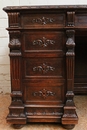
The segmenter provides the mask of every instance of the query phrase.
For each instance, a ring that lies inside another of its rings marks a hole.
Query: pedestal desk
[[[6,11],[8,15],[9,26],[7,29],[9,32],[9,39],[10,39],[9,43],[10,53],[9,52],[10,60],[11,84],[11,103],[9,107],[9,113],[7,117],[7,121],[13,124],[15,128],[19,128],[28,122],[46,122],[61,123],[65,128],[69,129],[73,128],[78,121],[78,117],[76,113],[76,108],[74,104],[73,98],[74,96],[74,92],[78,94],[85,94],[87,91],[87,62],[86,57],[87,53],[86,49],[87,49],[87,5],[80,6],[82,5],[76,6],[66,6],[60,5],[62,6],[15,6],[5,7],[3,11]]]

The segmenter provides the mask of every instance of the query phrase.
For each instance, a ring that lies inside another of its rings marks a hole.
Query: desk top
[[[30,9],[28,10],[32,9],[30,10],[35,9],[62,9],[60,10],[64,9],[66,10],[70,9],[68,10],[77,9],[81,9],[85,10],[83,9],[87,10],[87,5],[44,5],[42,6],[8,6],[3,8],[4,11],[15,10],[26,10]]]

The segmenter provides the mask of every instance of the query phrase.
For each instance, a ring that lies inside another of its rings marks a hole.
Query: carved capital
[[[8,47],[14,50],[16,50],[20,49],[21,45],[20,41],[18,40],[20,39],[13,38],[10,42],[8,46],[10,46]]]
[[[68,27],[72,27],[75,26],[75,12],[71,11],[67,12],[67,25]]]
[[[19,25],[19,12],[10,12],[8,13],[9,23],[9,27],[12,27],[17,28]]]
[[[10,43],[8,45],[10,49],[10,54],[8,55],[13,56],[21,56],[21,50],[20,52],[21,48],[20,35],[20,31],[11,31],[9,32],[10,36]]]

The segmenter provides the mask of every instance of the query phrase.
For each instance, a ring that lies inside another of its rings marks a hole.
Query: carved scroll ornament
[[[55,96],[55,93],[51,91],[44,89],[41,90],[37,92],[35,92],[34,91],[33,96],[37,96],[42,97],[45,99],[49,96]]]
[[[32,21],[33,23],[37,23],[40,24],[45,25],[49,23],[53,23],[55,20],[52,18],[43,17],[41,18],[33,18]]]
[[[33,41],[33,45],[38,45],[43,47],[47,47],[50,43],[52,45],[56,42],[53,40],[48,39],[45,37],[41,38],[43,39],[38,39]]]
[[[49,66],[44,63],[43,64],[39,66],[33,67],[33,71],[43,72],[42,73],[44,74],[48,72],[49,71],[54,71],[55,68],[51,66]]]

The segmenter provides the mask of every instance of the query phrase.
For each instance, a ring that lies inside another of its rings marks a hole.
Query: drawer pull
[[[41,67],[41,65],[39,66],[33,67],[33,71],[38,71],[43,73],[44,74],[48,72],[49,71],[54,71],[56,69],[54,67],[46,65],[44,62]]]
[[[41,38],[43,39],[38,39],[33,41],[33,45],[38,45],[43,47],[47,47],[49,44],[54,45],[55,41],[53,40],[48,39],[45,37]]]
[[[52,18],[43,17],[41,18],[35,18],[31,20],[33,21],[31,22],[40,24],[44,25],[48,23],[53,23],[55,20]]]
[[[51,91],[44,89],[41,90],[37,92],[35,92],[34,91],[33,96],[37,96],[42,97],[45,99],[49,96],[55,96],[55,93]]]

